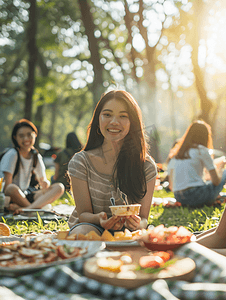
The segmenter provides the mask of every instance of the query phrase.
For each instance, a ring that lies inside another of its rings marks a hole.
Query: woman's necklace
[[[107,160],[103,150],[103,145],[101,145],[100,151],[100,155],[104,164],[106,165],[109,164],[113,164],[114,167],[115,164],[117,159],[116,158],[115,154],[113,153],[110,154],[111,151],[112,153],[111,149],[105,150],[107,151],[104,151],[109,153],[108,162]]]
[[[104,164],[107,165],[107,161],[103,151],[103,147],[101,144],[101,157]]]
[[[119,195],[121,200],[124,205],[128,205],[129,204],[127,199],[127,195],[121,191],[120,190],[118,186],[117,188],[117,192]],[[112,205],[115,205],[115,199],[113,195],[114,186],[112,180],[110,180],[111,196],[110,201]],[[104,164],[105,165],[107,165],[107,161],[105,156],[104,153],[102,145],[101,146],[101,157]]]

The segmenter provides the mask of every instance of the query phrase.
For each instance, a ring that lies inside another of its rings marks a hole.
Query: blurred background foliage
[[[67,133],[74,130],[84,144],[86,139],[86,130],[95,106],[103,92],[109,89],[118,88],[131,92],[141,106],[152,149],[151,153],[158,162],[163,162],[166,158],[169,150],[174,141],[182,135],[190,122],[196,118],[202,118],[212,126],[215,147],[226,152],[225,93],[226,73],[225,54],[226,47],[225,28],[226,4],[224,0],[214,1],[192,0],[65,0],[0,0],[0,150],[11,145],[10,135],[14,122],[23,117],[33,120],[39,131],[37,143],[44,142],[56,147],[64,147]]]

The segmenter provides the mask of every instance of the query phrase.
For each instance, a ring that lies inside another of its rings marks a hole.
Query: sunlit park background
[[[226,100],[226,0],[118,0],[0,0],[0,150],[11,146],[10,135],[14,122],[23,117],[31,120],[37,125],[39,132],[38,147],[40,142],[63,148],[67,133],[75,131],[84,144],[86,137],[86,129],[94,108],[102,93],[109,89],[121,88],[131,92],[138,102],[142,110],[145,124],[152,146],[151,153],[158,162],[164,162],[171,146],[177,138],[181,137],[190,122],[199,117],[209,123],[212,127],[215,148],[226,152]]]

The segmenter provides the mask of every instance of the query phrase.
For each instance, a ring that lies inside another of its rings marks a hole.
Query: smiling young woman
[[[128,111],[126,104],[116,99],[112,99],[107,102],[104,106],[100,114],[99,119],[100,132],[104,137],[105,138],[104,142],[106,143],[108,140],[113,142],[114,141],[122,141],[129,132],[130,128],[130,123]]]
[[[14,126],[12,132],[12,141],[14,145],[14,148],[10,149],[3,157],[1,161],[0,168],[4,175],[4,183],[5,181],[4,189],[5,195],[11,197],[11,202],[8,209],[18,214],[23,208],[41,208],[47,204],[52,202],[60,197],[64,192],[64,186],[60,183],[56,183],[50,186],[50,184],[46,177],[45,167],[41,156],[34,147],[35,142],[38,132],[36,127],[31,121],[24,119],[20,119]],[[33,174],[34,174],[40,189],[35,191],[30,189],[31,179]],[[19,161],[19,166],[17,174],[14,175],[18,159]]]
[[[105,229],[112,231],[121,230],[126,227],[132,231],[141,228],[148,218],[154,189],[157,172],[155,163],[148,154],[147,144],[144,131],[141,112],[137,103],[130,93],[119,90],[108,92],[102,96],[96,107],[91,121],[88,128],[87,142],[83,150],[75,154],[69,163],[69,171],[76,208],[70,217],[69,224],[72,233],[81,233],[85,234],[92,230],[100,235]],[[109,206],[111,205],[110,198],[114,197],[117,206],[122,204],[121,193],[127,194],[129,204],[141,203],[140,215],[134,215],[128,218],[124,218],[117,216],[112,216]],[[141,222],[142,218],[145,222]]]
[[[31,157],[31,153],[30,152],[33,146],[34,146],[35,140],[37,135],[35,131],[31,130],[33,129],[29,127],[23,127],[19,128],[15,136],[14,137],[20,149],[20,153],[23,154],[24,157],[29,158]]]

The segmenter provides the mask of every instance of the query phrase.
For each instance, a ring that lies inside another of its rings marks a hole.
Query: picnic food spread
[[[172,279],[191,280],[194,275],[194,271],[196,267],[194,262],[191,258],[186,258],[175,255],[172,251],[167,251],[149,252],[142,246],[140,250],[128,248],[127,252],[122,252],[118,251],[106,253],[105,255],[93,257],[87,260],[84,265],[84,274],[88,277],[104,283],[131,289],[141,286],[159,278],[164,279]]]
[[[216,274],[216,282],[223,282],[222,268],[225,268],[225,259],[218,257],[219,262],[216,267],[215,252],[210,250],[206,255],[201,254],[203,247],[197,243],[190,243],[176,251],[171,259],[167,261],[170,265],[165,264],[159,268],[152,268],[142,263],[149,264],[149,260],[146,258],[139,260],[139,258],[147,256],[151,258],[155,253],[164,260],[171,251],[163,251],[163,258],[160,251],[150,251],[145,247],[124,247],[117,250],[117,255],[112,255],[116,252],[100,249],[95,253],[91,253],[88,260],[81,260],[82,257],[87,257],[86,255],[70,259],[62,259],[54,265],[54,262],[41,265],[43,266],[48,265],[48,269],[41,273],[42,268],[30,266],[29,271],[24,271],[25,267],[21,266],[14,270],[13,267],[7,268],[0,266],[1,286],[9,289],[17,294],[18,286],[23,286],[23,291],[17,295],[27,299],[29,294],[33,293],[36,300],[43,295],[44,289],[46,292],[50,288],[56,295],[64,290],[65,292],[64,299],[71,297],[71,293],[76,294],[79,287],[79,293],[87,293],[90,299],[101,296],[103,297],[103,291],[105,291],[105,295],[104,299],[110,298],[125,298],[129,295],[131,299],[136,298],[141,300],[145,298],[144,295],[151,295],[155,296],[152,286],[153,281],[159,282],[159,279],[166,279],[169,284],[170,292],[177,290],[179,294],[175,295],[180,299],[191,299],[195,300],[199,299],[204,295],[204,299],[209,299],[209,286],[203,290],[197,292],[196,285],[199,281],[202,286],[204,281],[208,285],[213,279],[213,274]],[[97,264],[97,260],[105,256],[106,251],[109,255],[107,257],[109,262],[114,261],[116,267],[118,263],[123,269],[118,272],[101,268]],[[87,241],[66,241],[67,243],[91,247],[96,243],[101,243],[97,241],[85,240]],[[213,298],[218,299],[219,292],[223,300],[225,296],[225,292],[216,291]],[[0,238],[0,241],[11,240],[17,236],[10,236]],[[25,283],[21,285],[22,280],[25,280],[21,275],[35,273],[25,277],[26,279]],[[15,277],[19,276],[17,279],[9,280],[5,276]],[[193,298],[191,295],[191,291],[187,289],[195,290]],[[138,270],[132,269],[135,262]],[[206,259],[207,263],[203,267],[203,259]],[[58,240],[58,243],[66,243],[62,240]],[[64,264],[61,269],[57,264]],[[70,274],[64,271],[69,271],[69,266],[71,270]],[[191,279],[195,283],[188,283]],[[210,255],[214,260],[209,260]],[[184,288],[180,289],[183,282]],[[73,275],[74,281],[70,281]],[[120,259],[122,262],[115,262]],[[95,279],[92,282],[89,278]],[[48,234],[44,236],[48,239]],[[141,285],[143,289],[138,289]],[[119,292],[123,294],[119,297]],[[29,277],[29,286],[27,281]],[[122,289],[117,287],[124,287]]]
[[[127,265],[127,266],[130,265],[130,269],[137,270],[143,270],[151,272],[155,269],[162,268],[166,267],[165,263],[171,259],[174,255],[175,254],[171,251],[166,252],[160,251],[162,252],[157,252],[151,253],[147,255],[142,256],[139,258],[139,262],[136,264],[132,264],[133,261],[130,254],[128,253],[121,253],[116,259],[111,257],[104,257],[98,258],[97,262],[97,266],[102,269],[107,270],[113,272],[118,272],[118,273],[123,271],[123,267]]]
[[[116,231],[113,236],[108,230],[104,231],[100,237],[95,231],[91,231],[85,235],[81,234],[73,234],[69,235],[69,231],[64,231],[58,232],[57,237],[58,239],[75,240],[82,240],[101,241],[109,241],[107,242],[120,241],[133,240],[134,238],[139,236],[142,234],[142,230],[139,230],[132,232],[127,229],[123,230],[125,231]]]
[[[9,237],[9,242],[4,242],[0,243],[0,274],[7,274],[8,270],[12,270],[12,276],[17,276],[21,274],[21,270],[26,274],[29,268],[35,270],[41,267],[45,268],[53,264],[59,264],[71,262],[80,257],[85,257],[89,244],[86,248],[84,244],[96,243],[103,244],[102,241],[109,242],[110,246],[115,243],[120,247],[117,257],[112,257],[112,251],[107,251],[109,256],[99,257],[93,256],[104,248],[96,248],[97,251],[90,253],[88,261],[84,263],[84,272],[87,277],[96,279],[103,282],[128,288],[133,288],[144,284],[159,278],[181,278],[189,280],[195,268],[195,264],[191,259],[175,256],[172,251],[150,251],[138,243],[139,239],[144,240],[168,243],[180,240],[182,242],[188,241],[188,234],[186,228],[166,228],[162,225],[152,229],[143,229],[132,232],[127,229],[112,234],[106,229],[100,237],[95,231],[91,231],[85,235],[69,235],[69,231],[61,231],[56,234],[43,234],[39,236],[26,235],[20,240],[10,241],[11,237]],[[123,241],[128,251],[125,252],[121,246]],[[129,247],[134,240],[137,244],[133,247]],[[114,281],[107,282],[113,276]],[[1,240],[7,240],[7,236]],[[98,253],[102,256],[102,251]],[[82,246],[78,246],[81,242]]]
[[[57,237],[58,239],[73,240],[81,240],[102,241],[106,242],[129,241],[138,241],[151,250],[168,250],[173,249],[186,243],[190,241],[196,237],[183,226],[180,227],[174,226],[167,228],[162,224],[152,229],[147,229],[137,230],[132,232],[127,229],[123,231],[117,231],[112,234],[107,230],[104,231],[100,237],[95,231],[91,231],[85,235],[81,234],[73,234],[69,235],[69,231],[58,232]]]
[[[51,238],[43,236],[32,238],[28,237],[21,241],[2,242],[0,245],[0,267],[6,267],[19,268],[26,265],[38,265],[64,259],[72,258],[83,255],[87,252],[87,249],[78,247],[73,247],[66,245],[56,245],[56,241]]]

